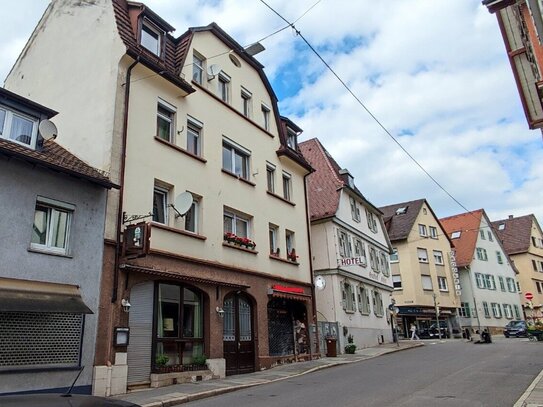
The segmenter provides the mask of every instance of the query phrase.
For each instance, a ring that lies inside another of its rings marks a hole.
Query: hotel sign
[[[361,256],[357,257],[343,258],[338,259],[338,266],[350,266],[357,265],[366,266],[366,261],[365,257]]]
[[[456,263],[455,251],[454,250],[450,252],[449,253],[449,261],[451,269],[454,285],[456,295],[459,296],[461,295],[461,286],[460,282],[458,269]]]

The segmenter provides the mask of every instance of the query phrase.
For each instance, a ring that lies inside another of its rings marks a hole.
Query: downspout
[[[310,172],[304,176],[304,196],[306,212],[306,220],[307,236],[308,246],[309,262],[311,281],[311,293],[312,299],[313,317],[313,321],[315,325],[315,331],[316,347],[317,355],[320,355],[320,344],[318,327],[316,302],[312,258],[311,240],[310,227],[310,221],[308,201],[307,186],[307,177],[312,173]],[[314,359],[313,358],[312,348],[310,343],[309,349],[310,353],[310,360]]]
[[[132,64],[128,67],[126,75],[125,84],[124,110],[123,123],[121,154],[120,179],[119,184],[120,184],[117,216],[116,235],[114,270],[114,276],[111,303],[115,303],[117,301],[118,293],[119,269],[121,245],[121,231],[123,215],[124,182],[125,174],[126,155],[127,135],[130,88],[131,71],[139,62],[139,55]]]

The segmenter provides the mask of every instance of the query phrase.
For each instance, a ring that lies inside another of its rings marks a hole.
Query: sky
[[[297,20],[294,26],[319,53],[364,105],[417,161],[448,193],[438,187],[400,148],[322,63],[291,27],[261,41],[267,50],[257,55],[278,97],[280,112],[304,129],[300,141],[317,137],[339,164],[353,175],[357,186],[374,205],[382,206],[426,197],[438,218],[466,212],[450,195],[469,210],[485,209],[491,220],[534,213],[543,227],[543,141],[541,131],[528,129],[496,19],[478,0],[437,1],[433,0],[265,0],[268,4],[289,21]],[[147,5],[177,29],[173,36],[179,36],[189,27],[206,25],[214,21],[242,45],[248,45],[269,35],[287,24],[259,0],[147,0]],[[48,4],[46,0],[8,0],[0,9],[0,81],[5,78]]]

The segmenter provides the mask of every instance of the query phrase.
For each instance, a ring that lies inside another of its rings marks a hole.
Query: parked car
[[[105,398],[87,395],[73,394],[52,394],[41,393],[37,394],[30,394],[16,395],[0,396],[0,406],[5,407],[92,407],[140,407],[139,405],[124,401]]]
[[[438,328],[436,323],[433,323],[427,328],[422,329],[418,334],[421,339],[432,339],[439,338]],[[445,321],[440,321],[441,338],[450,338],[450,332],[447,325]]]
[[[527,325],[525,321],[519,320],[513,320],[515,321],[510,321],[505,327],[504,331],[504,335],[506,338],[513,337],[527,337]]]

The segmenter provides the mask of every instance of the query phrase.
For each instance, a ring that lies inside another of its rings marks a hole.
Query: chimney
[[[514,216],[513,215],[509,215],[508,218],[509,219],[513,219]]]

